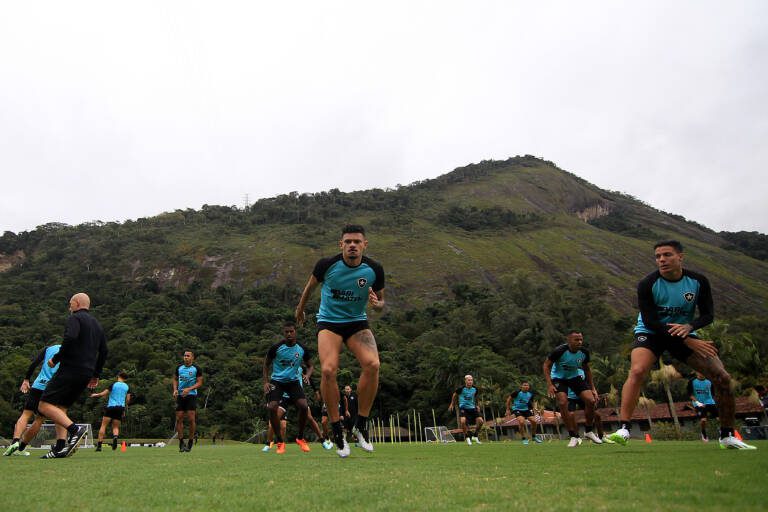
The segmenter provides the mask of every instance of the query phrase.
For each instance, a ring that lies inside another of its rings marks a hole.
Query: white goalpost
[[[425,438],[426,442],[437,442],[446,443],[457,442],[446,426],[439,426],[435,427],[424,427]]]
[[[35,449],[49,449],[56,444],[56,439],[55,424],[51,423],[44,423],[35,437],[29,442],[28,447]],[[86,433],[80,445],[81,448],[93,448],[95,445],[93,432],[91,424],[76,424],[80,427],[86,427]]]

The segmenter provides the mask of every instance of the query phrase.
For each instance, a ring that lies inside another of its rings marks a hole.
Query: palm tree
[[[678,417],[676,412],[670,387],[670,383],[682,377],[676,369],[671,365],[667,365],[661,360],[659,360],[660,368],[661,369],[651,372],[651,382],[664,388],[668,401],[668,405],[675,427],[676,432],[679,439],[682,439],[682,433]]]
[[[656,405],[655,401],[646,397],[643,392],[642,395],[638,400],[638,406],[645,409],[650,428],[654,427],[653,426],[651,414],[651,409]]]

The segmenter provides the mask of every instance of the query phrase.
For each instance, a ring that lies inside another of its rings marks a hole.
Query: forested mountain
[[[686,247],[686,266],[704,272],[712,282],[719,324],[713,328],[723,343],[723,356],[744,386],[765,377],[768,342],[760,336],[767,328],[768,265],[765,261],[765,236],[757,233],[718,233],[676,215],[666,214],[624,194],[602,190],[546,161],[527,156],[469,165],[435,179],[389,189],[343,193],[337,190],[308,194],[292,193],[259,201],[248,208],[207,206],[121,223],[94,222],[78,226],[49,224],[28,232],[3,234],[0,246],[0,436],[9,432],[20,405],[18,386],[31,355],[62,333],[69,296],[83,290],[92,296],[93,312],[106,328],[110,350],[106,375],[126,368],[137,399],[128,419],[131,435],[169,436],[173,413],[169,380],[184,348],[197,350],[206,378],[201,418],[204,429],[244,438],[256,430],[264,413],[260,385],[263,354],[278,338],[281,321],[291,318],[302,287],[316,259],[336,253],[340,226],[353,222],[367,226],[370,256],[385,265],[387,309],[372,319],[382,358],[381,392],[375,410],[381,414],[415,408],[445,414],[450,394],[467,371],[476,374],[489,407],[499,407],[520,376],[529,376],[541,391],[540,362],[568,328],[579,327],[593,351],[601,392],[623,381],[635,307],[635,283],[653,269],[652,246],[657,239],[678,238]],[[93,400],[81,402],[73,413],[92,420],[101,413]],[[355,366],[346,357],[342,384],[356,379]],[[314,346],[313,324],[300,329],[300,336]]]

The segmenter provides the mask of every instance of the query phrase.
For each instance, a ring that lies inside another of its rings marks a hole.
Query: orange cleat
[[[285,443],[283,442],[278,442],[277,445],[277,454],[284,454],[285,452]]]
[[[302,439],[296,439],[296,444],[298,444],[300,448],[303,452],[309,452],[310,448],[306,440]]]

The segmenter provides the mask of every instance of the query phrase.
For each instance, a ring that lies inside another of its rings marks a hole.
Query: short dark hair
[[[296,326],[294,322],[292,321],[285,321],[283,324],[283,328],[295,328]]]
[[[360,233],[364,236],[366,235],[365,230],[365,229],[362,225],[350,224],[349,224],[344,226],[341,233],[342,235],[350,233]]]
[[[664,240],[657,242],[654,246],[654,252],[658,248],[664,246],[669,246],[674,248],[676,252],[681,253],[683,252],[683,245],[679,241],[675,240]]]
[[[127,380],[128,376],[128,375],[125,371],[121,371],[118,373],[118,377],[124,380]]]
[[[187,352],[191,353],[194,358],[195,356],[195,352],[193,350],[189,349],[185,349],[182,353],[182,355]]]
[[[570,329],[572,330],[568,330],[566,334],[566,337],[570,337],[573,334],[582,334],[582,331],[577,329]]]

